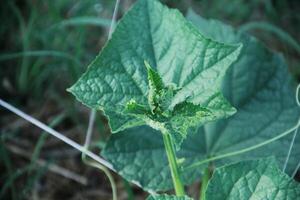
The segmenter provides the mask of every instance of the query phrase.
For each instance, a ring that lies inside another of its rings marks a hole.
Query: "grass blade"
[[[43,56],[48,57],[46,56],[55,57],[59,57],[67,59],[72,61],[79,65],[81,65],[80,61],[75,58],[71,55],[64,52],[52,50],[39,50],[35,51],[29,51],[10,53],[4,54],[0,54],[0,62],[3,61],[19,58],[26,57],[41,57]]]
[[[285,31],[274,25],[270,23],[261,21],[263,22],[250,22],[240,26],[240,30],[241,32],[245,32],[254,29],[259,29],[271,32],[277,35],[280,39],[284,41],[293,48],[300,54],[300,44],[290,35]]]
[[[103,18],[95,17],[81,16],[83,17],[76,17],[64,20],[63,20],[60,22],[51,26],[50,29],[59,28],[63,28],[69,26],[92,26],[105,27],[109,27],[111,23],[111,20]]]
[[[8,175],[8,180],[9,180],[13,179],[14,175],[15,174],[11,171],[13,170],[11,160],[9,153],[6,149],[4,145],[4,140],[2,137],[0,141],[1,142],[0,147],[0,154]],[[14,182],[13,182],[9,185],[11,189],[12,199],[15,200],[17,196],[16,190],[14,184]],[[2,192],[1,190],[1,194],[5,192]]]

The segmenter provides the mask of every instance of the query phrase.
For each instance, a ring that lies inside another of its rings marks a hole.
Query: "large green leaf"
[[[295,181],[279,169],[275,160],[270,158],[271,159],[266,159],[249,161],[245,161],[219,168],[214,173],[208,185],[206,193],[206,199],[209,200],[264,200],[295,200],[300,199],[300,184]]]
[[[192,199],[186,196],[178,197],[173,195],[169,195],[164,194],[160,195],[151,195],[146,199],[149,200],[192,200]]]
[[[211,123],[198,129],[198,134],[194,134],[188,137],[183,144],[182,150],[177,154],[187,159],[184,165],[190,165],[192,161],[206,158],[208,156],[233,151],[253,145],[275,136],[295,125],[299,117],[300,112],[295,102],[294,93],[294,85],[283,59],[280,55],[271,52],[254,38],[236,31],[229,26],[225,25],[220,22],[212,20],[206,20],[196,16],[195,22],[199,23],[198,18],[203,22],[199,24],[200,31],[217,40],[229,42],[242,42],[244,46],[241,56],[228,72],[223,83],[223,92],[230,101],[238,110],[237,114],[230,118],[217,123]],[[165,190],[172,187],[171,180],[168,170],[164,152],[160,137],[149,129],[136,129],[127,134],[122,134],[111,137],[104,151],[104,156],[113,163],[114,167],[127,179],[137,181],[148,190]],[[217,166],[234,161],[268,156],[273,154],[281,165],[284,163],[292,136],[288,136],[252,152],[221,160],[221,162],[216,162]],[[290,160],[288,165],[287,172],[292,171],[299,161],[300,153],[300,148],[293,149]],[[184,176],[190,178],[183,181],[187,184],[197,179],[197,175],[201,175],[202,166],[190,172],[185,172]],[[297,137],[295,143],[296,147],[300,146],[300,137]],[[144,143],[136,147],[130,144],[135,143]],[[189,176],[190,173],[194,174]]]
[[[221,154],[250,146],[271,138],[288,129],[295,125],[299,119],[300,114],[300,110],[295,101],[295,84],[292,77],[288,72],[288,68],[282,56],[267,49],[258,41],[253,37],[241,33],[235,30],[231,27],[215,20],[206,20],[190,11],[188,17],[200,30],[205,35],[219,41],[224,41],[230,43],[242,42],[244,45],[241,55],[236,63],[227,72],[223,84],[222,91],[224,95],[238,110],[237,114],[228,119],[209,124],[202,128],[199,128],[198,133],[205,138],[205,145],[208,151],[209,156],[217,154]],[[275,155],[281,165],[284,163],[291,140],[292,135],[276,141],[269,145],[243,155],[226,159],[225,163],[232,161]],[[294,148],[292,154],[287,170],[289,172],[294,169],[299,161],[300,153],[300,148]],[[300,145],[300,136],[296,140],[296,146]]]
[[[147,98],[149,91],[147,76],[147,71],[143,63],[147,63],[156,70],[161,77],[165,86],[174,85],[179,89],[170,102],[170,106],[171,110],[178,104],[188,100],[196,105],[200,105],[207,108],[213,112],[213,117],[206,119],[213,120],[234,114],[234,110],[220,93],[220,87],[223,76],[228,68],[237,58],[241,49],[241,45],[228,45],[203,37],[195,27],[185,19],[179,11],[165,7],[158,0],[139,0],[127,13],[119,22],[111,38],[101,52],[91,64],[85,74],[69,89],[76,97],[79,101],[92,108],[99,109],[103,109],[108,117],[113,132],[117,132],[124,129],[146,123],[145,120],[135,116],[124,114],[125,105],[132,100],[136,101],[139,105],[148,105]],[[190,120],[194,122],[187,125],[189,126],[195,126],[196,120]],[[180,133],[182,139],[186,137],[186,133]],[[227,107],[224,111],[223,107]]]

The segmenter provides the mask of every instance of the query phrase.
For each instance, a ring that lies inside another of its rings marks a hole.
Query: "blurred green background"
[[[0,97],[65,134],[79,143],[83,143],[88,121],[89,110],[75,101],[72,95],[68,94],[66,90],[85,70],[88,65],[98,53],[106,42],[115,2],[114,0],[2,0],[0,10],[0,44],[1,48],[0,59]],[[83,164],[79,153],[75,150],[54,138],[47,135],[16,116],[0,108],[0,186],[0,199],[56,199],[112,199],[111,190],[107,179],[102,173]],[[259,38],[271,49],[283,53],[295,78],[299,79],[300,75],[300,39],[300,1],[296,0],[163,0],[168,6],[179,9],[184,15],[190,8],[204,17],[218,19],[237,28],[242,27]],[[114,174],[116,179],[120,199],[145,199],[145,193]],[[93,143],[95,148],[102,147],[110,133],[105,119],[100,113],[97,117]],[[134,2],[134,0],[121,0],[117,17],[119,20]]]

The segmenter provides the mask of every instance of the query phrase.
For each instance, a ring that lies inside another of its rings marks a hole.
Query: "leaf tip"
[[[233,115],[237,113],[237,109],[235,107],[231,106],[230,115]]]
[[[237,46],[236,52],[237,50],[237,55],[239,55],[241,51],[242,50],[244,45],[242,44],[244,43],[238,43]]]
[[[144,64],[147,70],[152,69],[152,68],[149,63],[145,60],[144,59]]]
[[[68,88],[65,90],[70,93],[73,93],[73,86],[72,86]]]
[[[76,96],[76,84],[75,84],[70,87],[65,90],[70,93],[75,96]]]

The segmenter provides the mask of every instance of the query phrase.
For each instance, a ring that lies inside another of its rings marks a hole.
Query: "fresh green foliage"
[[[300,184],[296,182],[281,171],[278,167],[274,158],[268,158],[270,159],[265,159],[249,161],[245,161],[233,164],[216,169],[208,185],[206,195],[206,199],[211,200],[237,200],[235,199],[244,200],[254,199],[257,200],[295,200],[300,198]]]
[[[98,57],[92,62],[87,71],[74,86],[69,89],[76,97],[81,102],[92,108],[103,109],[109,118],[112,131],[116,132],[131,127],[143,124],[147,124],[158,130],[167,129],[171,134],[178,148],[186,136],[188,128],[203,124],[206,122],[232,115],[235,111],[223,97],[219,89],[222,78],[230,64],[236,60],[242,45],[227,45],[203,37],[194,26],[187,22],[178,11],[169,9],[162,5],[158,1],[140,0],[134,6],[123,18],[116,28],[111,40],[107,44]],[[192,113],[188,111],[197,107]]]
[[[186,196],[180,197],[175,196],[171,195],[152,195],[148,197],[147,200],[192,200],[192,199]]]
[[[174,181],[174,175],[168,166],[171,161],[178,168],[176,180],[187,185],[201,178],[200,199],[204,200],[207,183],[215,167],[242,160],[274,155],[281,166],[286,158],[292,135],[285,135],[290,130],[296,130],[295,124],[299,118],[299,108],[295,105],[293,80],[287,71],[287,67],[282,57],[268,50],[254,38],[241,33],[246,30],[259,29],[258,36],[267,36],[265,42],[275,49],[279,49],[288,56],[296,58],[294,66],[292,58],[289,68],[299,70],[296,53],[300,51],[299,43],[284,31],[297,35],[300,21],[293,12],[295,1],[223,0],[180,1],[166,0],[161,1],[183,10],[190,5],[205,16],[212,16],[239,26],[238,31],[217,21],[203,19],[190,11],[188,17],[199,30],[184,21],[182,16],[175,11],[167,9],[155,1],[141,0],[125,17],[113,38],[104,49],[105,56],[100,55],[91,66],[98,73],[86,72],[91,76],[86,79],[91,90],[91,94],[96,96],[94,109],[104,109],[114,133],[101,153],[110,161],[117,173],[127,179],[125,183],[128,193],[127,199],[133,199],[133,193],[127,180],[140,186],[152,194],[148,199],[191,199],[183,195],[185,189],[179,196]],[[3,50],[0,56],[1,67],[0,76],[0,92],[2,97],[10,102],[24,106],[31,105],[24,110],[37,114],[49,123],[53,114],[63,109],[67,117],[60,129],[64,132],[78,124],[84,128],[86,124],[76,112],[70,98],[61,95],[67,85],[77,79],[102,46],[107,37],[108,28],[111,22],[108,16],[113,10],[114,1],[88,0],[84,1],[64,0],[23,1],[11,0],[2,2],[0,15],[2,24],[0,32]],[[282,166],[277,167],[273,159],[242,162],[217,169],[210,183],[206,200],[223,199],[299,199],[299,186],[279,170],[285,171]],[[29,128],[17,122],[8,124],[13,118],[5,113],[1,118],[4,123],[0,129],[1,135],[0,153],[4,166],[1,176],[3,182],[0,192],[0,199],[20,199],[38,196],[42,199],[57,195],[57,191],[46,192],[50,187],[42,183],[42,188],[34,189],[49,166],[42,167],[36,163],[46,138],[44,133],[35,145],[30,164],[16,160],[16,153],[23,156],[24,151],[15,151],[14,140],[30,140],[26,147],[34,144],[33,139],[21,134]],[[298,134],[288,165],[287,174],[296,173],[300,154],[300,139]],[[101,141],[96,140],[102,150],[106,142],[106,134],[110,132],[105,120],[97,118]],[[174,188],[177,196],[153,193]],[[173,152],[172,158],[166,149],[165,136],[171,137],[175,145],[168,143],[169,152]],[[45,102],[42,116],[36,109],[40,101]],[[258,150],[259,143],[270,141],[274,142]],[[128,4],[123,2],[118,15],[122,15]],[[106,102],[113,100],[110,107],[101,101],[104,94]],[[231,104],[237,108],[238,113],[229,119],[220,119],[230,117],[235,111]],[[245,23],[247,19],[257,19],[257,12],[259,21]],[[174,152],[174,146],[181,147],[180,151]],[[221,84],[225,70],[227,74]],[[285,138],[277,139],[284,133]],[[235,154],[247,151],[247,154]],[[241,51],[238,44],[243,44]],[[116,95],[121,102],[115,100]],[[255,149],[250,153],[247,149]],[[278,29],[281,25],[285,30]],[[278,37],[271,37],[270,33]]]
[[[235,109],[230,106],[221,94],[216,94],[220,96],[216,102],[212,101],[208,107],[200,106],[188,101],[188,98],[184,101],[172,107],[172,100],[181,89],[177,89],[175,85],[165,86],[159,74],[155,71],[152,68],[146,61],[145,65],[147,69],[149,89],[148,96],[148,105],[140,105],[132,98],[126,105],[125,112],[143,121],[148,125],[157,130],[164,132],[163,130],[170,131],[174,141],[178,148],[182,142],[186,135],[189,127],[194,127],[219,118],[220,117],[230,115],[235,113]]]
[[[274,137],[297,124],[300,114],[300,110],[295,101],[295,84],[293,79],[287,70],[288,68],[282,56],[269,50],[265,47],[255,38],[240,32],[227,25],[215,20],[206,20],[198,16],[191,12],[189,12],[188,18],[195,24],[203,34],[215,40],[230,43],[242,42],[244,46],[239,58],[228,71],[224,79],[222,87],[222,92],[232,105],[237,108],[238,112],[232,117],[226,120],[221,120],[216,123],[212,123],[198,129],[198,134],[202,135],[207,139],[201,145],[206,145],[208,156],[234,151],[265,141],[266,139]],[[274,155],[281,165],[283,164],[291,141],[291,137],[286,137],[276,141],[269,145],[246,154],[239,156],[230,158],[220,164],[252,158]],[[300,153],[300,148],[295,148],[287,170],[289,172],[294,169],[297,164]],[[300,145],[300,137],[295,140],[295,146]]]
[[[233,43],[242,42],[244,46],[239,58],[228,71],[222,86],[222,90],[228,100],[237,108],[238,112],[231,118],[215,123],[211,123],[197,129],[198,134],[191,134],[182,145],[182,149],[178,153],[178,158],[184,158],[183,166],[189,166],[196,160],[202,160],[208,157],[238,150],[264,141],[269,138],[273,137],[295,125],[298,120],[300,113],[294,98],[294,84],[281,55],[270,52],[258,41],[254,38],[236,31],[232,28],[217,21],[203,19],[190,12],[189,17],[199,28],[201,33],[216,40]],[[111,137],[102,155],[112,162],[121,175],[129,180],[133,180],[139,183],[148,190],[166,190],[172,187],[169,172],[163,157],[163,146],[159,137],[153,130],[145,128],[129,130],[125,133]],[[245,154],[225,159],[215,163],[218,166],[235,161],[274,155],[280,164],[284,163],[291,139],[291,137],[287,136],[268,145]],[[197,179],[205,166],[199,166],[192,170],[183,172],[183,183],[188,184]],[[294,147],[287,170],[290,174],[299,161],[300,149]],[[300,144],[300,139],[298,136],[295,142],[296,147]],[[138,145],[132,146],[128,144],[133,142]],[[153,174],[159,173],[159,174],[153,178]]]
[[[211,21],[203,19],[190,12],[188,17],[199,29],[185,20],[178,11],[167,8],[154,0],[139,0],[119,23],[111,39],[96,59],[92,62],[87,71],[69,90],[81,102],[91,108],[103,110],[107,115],[113,133],[120,132],[111,136],[102,153],[105,158],[111,162],[118,173],[128,180],[135,183],[148,191],[164,191],[175,187],[176,195],[184,197],[184,191],[178,192],[176,181],[180,183],[180,187],[183,191],[182,183],[189,184],[198,179],[206,166],[194,164],[196,161],[242,149],[278,135],[298,122],[300,111],[295,102],[293,91],[294,84],[282,57],[270,51],[254,38],[238,31],[217,21]],[[247,154],[230,158],[210,164],[218,165],[251,157],[256,158],[272,154],[282,163],[287,153],[282,149],[288,149],[289,138],[284,138]],[[244,168],[246,164],[240,163],[241,172],[249,170],[258,171],[264,167],[254,165],[250,169]],[[171,196],[162,195],[149,197],[151,199],[175,199]],[[215,199],[209,195],[210,187],[220,187],[210,182],[206,199]],[[300,154],[300,149],[293,151],[292,159]],[[165,136],[171,136],[172,142],[166,145]],[[289,167],[295,167],[296,159],[291,160]],[[230,104],[234,105],[238,110],[237,114],[231,117],[236,111]],[[236,176],[234,170],[227,175]],[[175,155],[173,144],[178,147]],[[211,122],[218,119],[222,119],[217,122]],[[161,132],[164,138],[156,132]],[[270,162],[272,170],[274,163]],[[246,182],[252,181],[251,177]],[[280,145],[280,149],[274,146]]]

